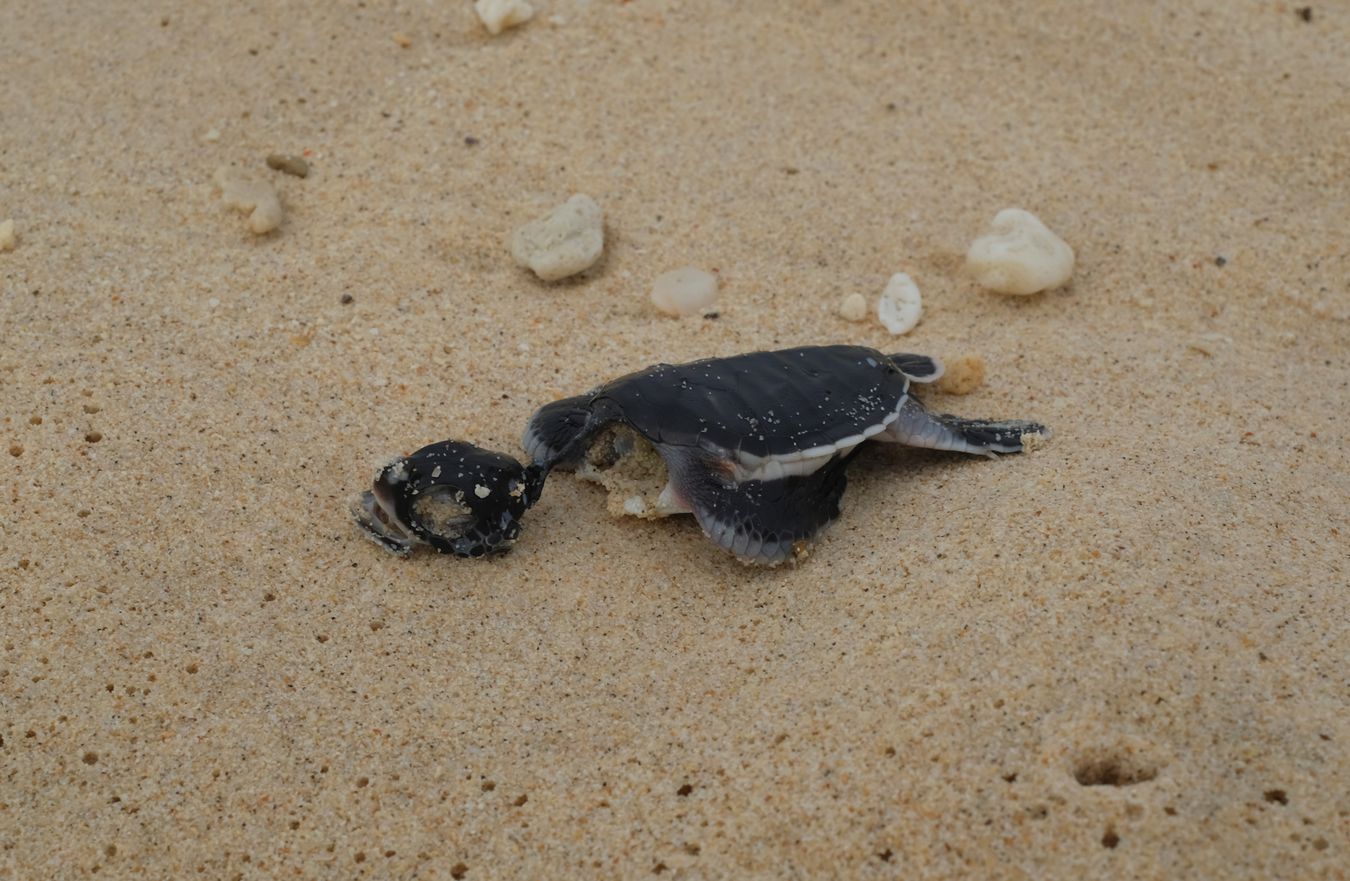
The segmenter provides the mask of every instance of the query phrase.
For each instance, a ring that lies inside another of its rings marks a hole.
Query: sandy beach
[[[529,23],[490,37],[468,1],[201,4],[58,0],[0,7],[0,221],[14,219],[15,247],[0,257],[0,878],[1009,878],[1346,878],[1350,864],[1350,366],[1350,6],[1261,2],[794,3],[537,0]],[[799,565],[754,570],[715,548],[688,516],[653,522],[609,515],[601,488],[555,475],[512,552],[489,561],[385,554],[353,526],[347,503],[387,458],[451,436],[520,455],[521,430],[535,407],[648,364],[799,345],[843,342],[987,362],[986,382],[970,396],[927,395],[931,407],[960,415],[1038,419],[1056,432],[1041,449],[995,461],[881,445],[853,463],[844,514]],[[1030,209],[1077,252],[1069,286],[1026,298],[985,292],[962,270],[966,246],[1005,207]],[[578,192],[604,209],[605,255],[582,276],[546,284],[512,261],[511,233]],[[836,314],[846,294],[878,295],[895,272],[910,273],[925,297],[923,322],[903,338]],[[666,318],[647,299],[655,276],[686,265],[718,276],[717,317]],[[257,236],[212,184],[222,166],[269,181],[285,209],[279,229]],[[306,178],[267,168],[270,152],[305,157]]]

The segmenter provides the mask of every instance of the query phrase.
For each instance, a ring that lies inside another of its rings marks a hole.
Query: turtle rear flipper
[[[719,466],[719,462],[696,450],[664,450],[673,490],[694,515],[702,529],[715,543],[745,562],[776,565],[800,552],[803,543],[811,540],[840,514],[840,501],[847,485],[846,466],[853,453],[835,457],[812,473],[764,481],[752,480],[735,483]]]
[[[1021,452],[1024,447],[1023,436],[1030,435],[1045,438],[1050,436],[1049,429],[1039,423],[1021,420],[998,420],[967,419],[947,414],[931,413],[914,397],[907,397],[899,410],[898,418],[876,439],[900,443],[915,447],[969,453],[993,458],[996,454]]]

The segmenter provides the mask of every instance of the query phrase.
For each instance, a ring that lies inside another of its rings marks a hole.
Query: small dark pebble
[[[1221,267],[1225,266],[1228,261],[1226,257],[1222,256],[1217,256],[1214,261],[1216,266]]]
[[[1297,8],[1296,12],[1303,22],[1311,22],[1313,19],[1313,10],[1311,6]]]
[[[466,146],[477,146],[480,142],[479,138],[472,136],[467,136],[463,139]]]
[[[342,294],[340,300],[340,302],[344,305],[350,304],[354,301],[354,297],[350,294]]]
[[[708,312],[703,317],[707,320],[716,320],[720,318],[720,312]]]
[[[309,165],[305,159],[299,156],[274,153],[266,156],[266,163],[269,168],[302,178],[308,177]]]
[[[897,103],[891,102],[886,104],[886,111],[892,111],[892,112],[897,110]]]

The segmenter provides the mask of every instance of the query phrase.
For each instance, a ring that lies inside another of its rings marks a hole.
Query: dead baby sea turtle
[[[937,360],[917,354],[885,354],[867,347],[837,345],[752,353],[675,365],[659,364],[614,380],[585,394],[544,405],[529,420],[522,442],[532,462],[524,467],[509,457],[456,441],[433,445],[386,467],[362,501],[357,520],[390,550],[405,551],[418,542],[468,557],[507,547],[519,534],[519,517],[536,500],[547,474],[556,467],[607,485],[620,512],[649,518],[691,512],[710,539],[743,561],[774,565],[803,552],[808,542],[839,515],[848,464],[866,440],[991,456],[1022,451],[1025,436],[1046,437],[1049,430],[1035,422],[976,420],[929,412],[910,392],[911,382],[932,383],[943,371]],[[429,493],[454,502],[447,517],[441,505],[419,501]]]

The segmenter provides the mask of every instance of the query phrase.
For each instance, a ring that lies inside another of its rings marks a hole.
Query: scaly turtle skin
[[[679,365],[659,364],[608,382],[588,393],[545,405],[530,418],[522,442],[533,464],[523,468],[492,460],[498,479],[519,481],[532,505],[545,477],[553,468],[590,470],[596,461],[604,468],[649,443],[664,463],[669,478],[654,505],[655,514],[692,513],[711,540],[744,561],[774,565],[792,557],[839,515],[848,464],[862,443],[873,440],[991,456],[1022,451],[1024,435],[1049,436],[1044,426],[1033,422],[975,420],[928,412],[910,393],[911,382],[934,382],[942,370],[935,359],[911,354],[889,355],[861,346],[819,346],[708,359]],[[400,533],[442,549],[445,538],[399,500],[397,487],[377,483],[362,524],[380,541],[370,523],[398,521]],[[475,528],[475,548],[496,549],[507,545],[519,530]],[[469,444],[455,444],[456,456],[474,452]],[[453,532],[473,520],[450,519]],[[375,520],[380,511],[399,515]],[[523,510],[511,514],[513,525]]]

